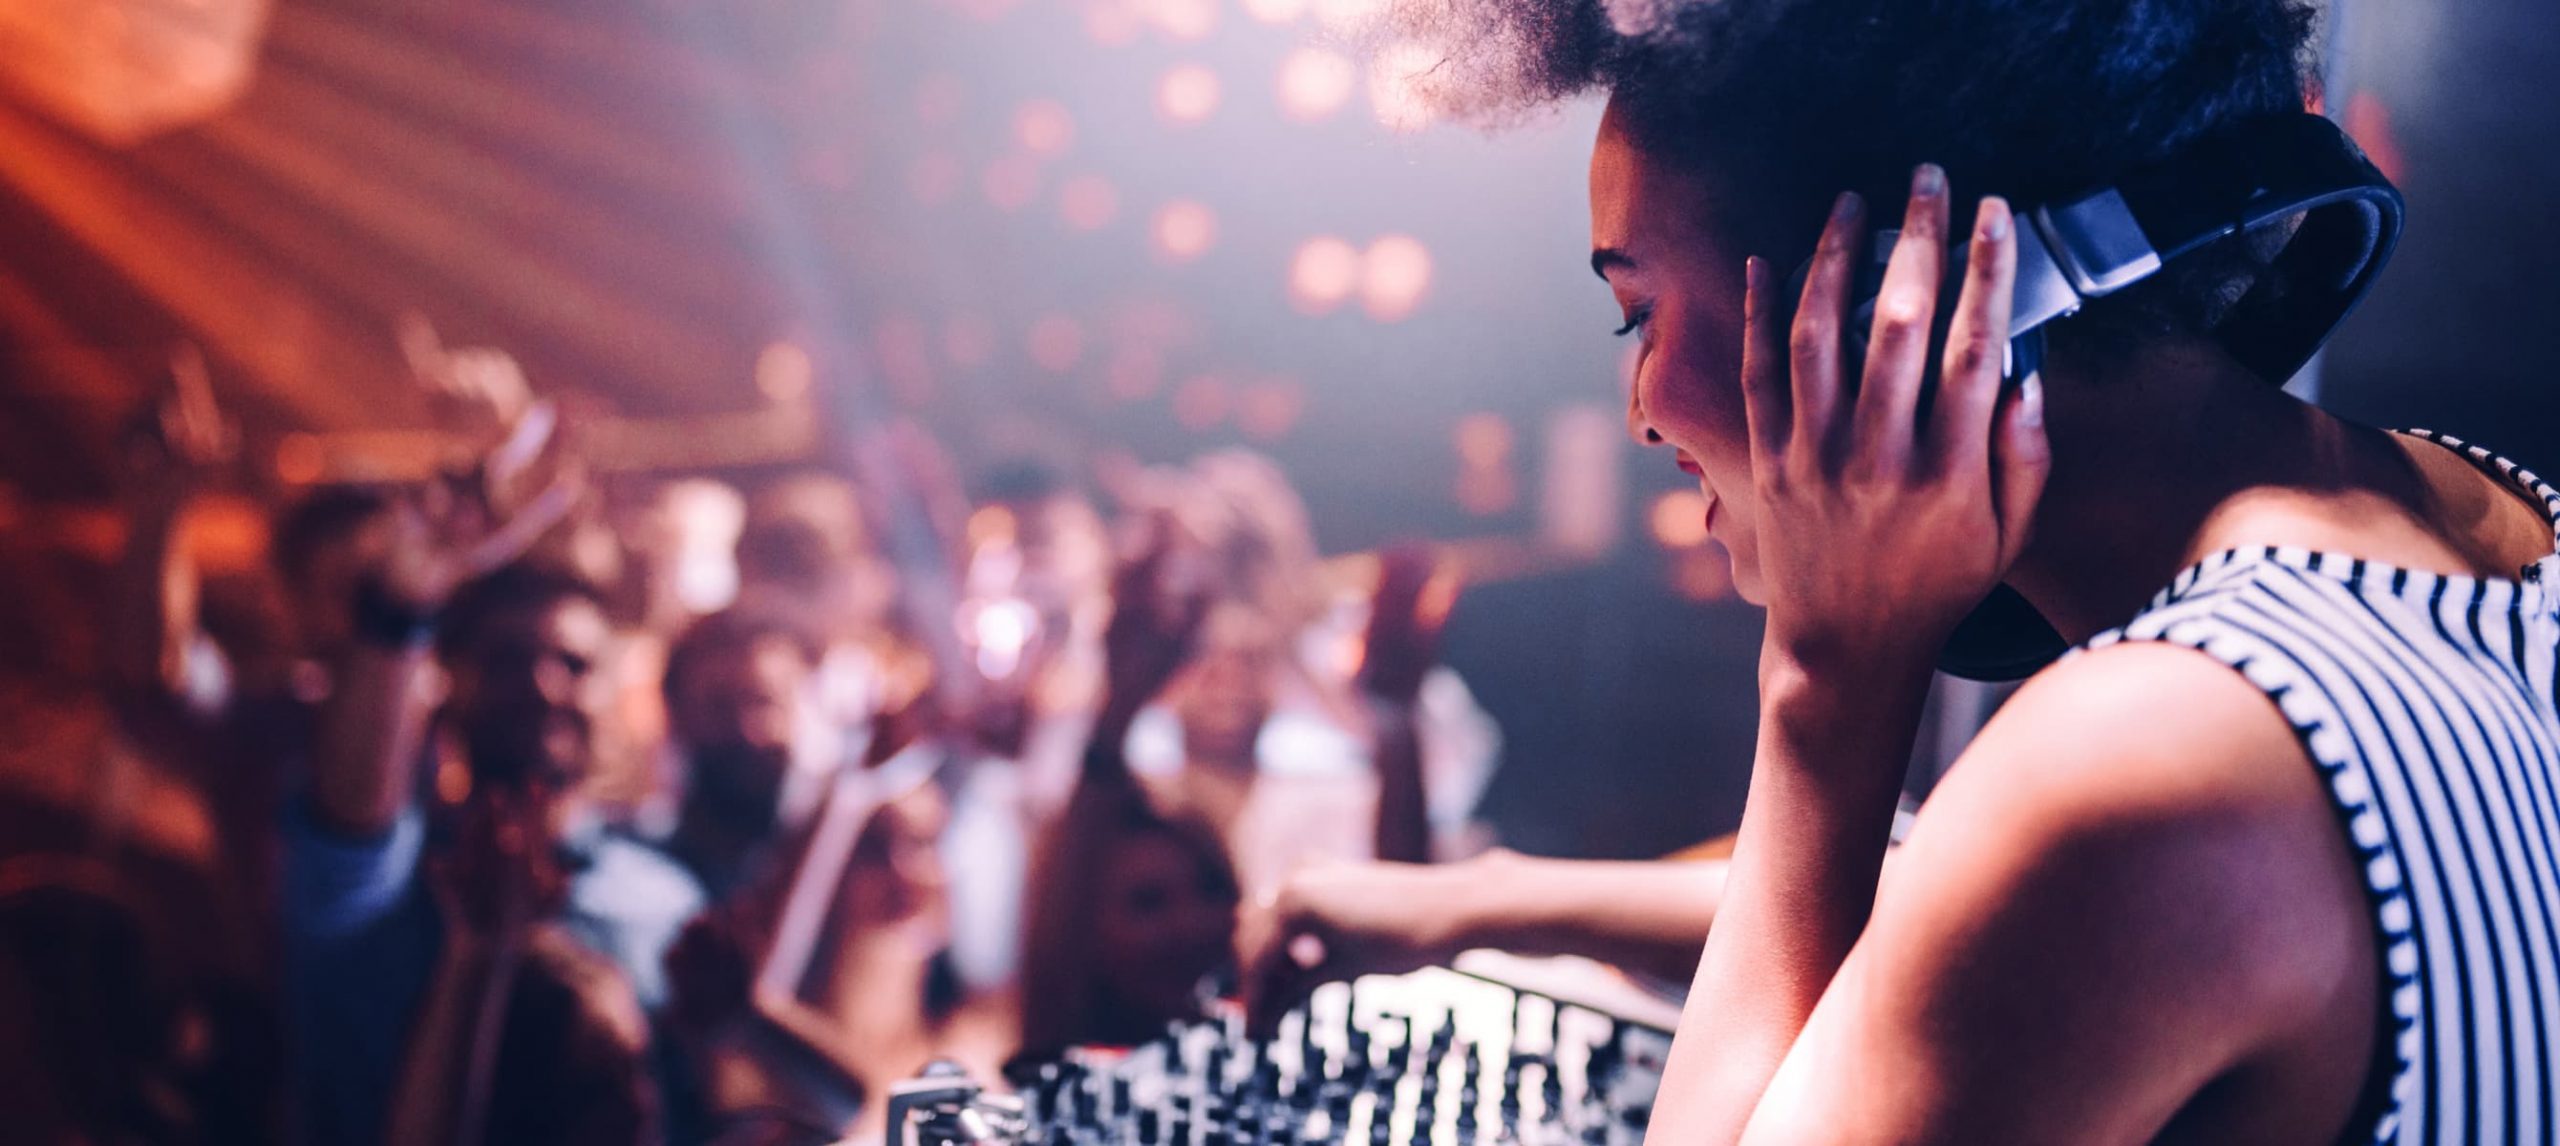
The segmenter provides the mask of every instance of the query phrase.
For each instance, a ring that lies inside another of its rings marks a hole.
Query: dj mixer
[[[930,1071],[893,1092],[889,1125],[892,1146],[997,1143],[1025,1146],[1497,1146],[1634,1146],[1642,1137],[1671,1039],[1662,1027],[1453,969],[1432,970],[1324,987],[1268,1040],[1249,1039],[1236,1017],[1174,1025],[1153,1042],[1130,1049],[1081,1049],[1008,1068],[1009,1092],[984,1088],[954,1071]]]

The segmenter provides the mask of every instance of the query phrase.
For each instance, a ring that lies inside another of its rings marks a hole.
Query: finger
[[[1977,211],[1963,289],[1951,326],[1930,426],[1930,467],[1939,474],[1987,474],[1993,420],[2000,407],[2012,311],[2016,264],[2015,222],[2006,200],[1995,197],[1984,199]]]
[[[395,334],[405,360],[417,378],[430,383],[441,373],[446,358],[440,337],[430,320],[419,311],[406,311],[395,320]]]
[[[2040,375],[2030,374],[2002,401],[1996,475],[1996,501],[1999,516],[2001,569],[2012,567],[2031,537],[2035,512],[2050,473],[2051,461],[2049,441],[2045,432],[2043,383]]]
[[[466,556],[465,565],[473,577],[490,572],[522,555],[545,533],[561,522],[575,505],[583,490],[577,482],[566,477],[555,482],[471,549]]]
[[[186,424],[200,432],[211,433],[220,425],[220,411],[212,390],[207,363],[200,348],[191,342],[182,341],[173,348],[171,356],[171,374],[178,405]]]
[[[1945,172],[1934,164],[1923,164],[1915,172],[1905,219],[1878,297],[1854,420],[1859,450],[1873,461],[1889,468],[1908,461],[1945,268],[1948,207]]]
[[[1860,196],[1849,191],[1837,201],[1807,277],[1792,326],[1790,342],[1793,448],[1827,446],[1837,436],[1841,399],[1841,339],[1854,279],[1855,263],[1864,245],[1865,206]]]
[[[486,479],[492,488],[503,488],[508,481],[528,467],[541,456],[558,426],[558,410],[551,402],[537,402],[529,406],[511,428],[507,438],[491,451],[486,462]]]
[[[1790,392],[1785,314],[1766,260],[1755,257],[1746,260],[1745,333],[1742,369],[1746,417],[1755,458],[1776,458],[1784,449],[1791,429],[1792,402]]]

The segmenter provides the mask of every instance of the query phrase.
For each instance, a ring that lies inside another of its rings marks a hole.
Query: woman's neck
[[[2367,509],[2420,508],[2427,497],[2411,466],[2386,435],[2338,420],[2248,373],[2215,346],[2181,343],[2160,345],[2124,362],[2095,367],[2059,354],[2048,374],[2047,424],[2054,464],[2028,549],[2008,579],[2074,644],[2131,618],[2181,569],[2213,551],[2239,544],[2315,544],[2337,533],[2319,525],[2339,503],[2371,501]]]

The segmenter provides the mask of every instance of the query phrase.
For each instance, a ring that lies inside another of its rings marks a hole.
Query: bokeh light
[[[1442,62],[1437,54],[1420,45],[1405,43],[1390,46],[1378,53],[1371,63],[1369,94],[1377,121],[1392,132],[1416,132],[1430,123],[1432,116],[1418,85]]]
[[[766,346],[759,354],[754,372],[757,388],[767,399],[779,403],[787,403],[806,398],[812,386],[814,367],[806,350],[792,342],[778,341]]]
[[[1153,246],[1160,256],[1176,262],[1185,262],[1198,258],[1214,245],[1217,235],[1216,214],[1203,204],[1189,200],[1176,200],[1161,207],[1154,216],[1151,230]]]
[[[1412,314],[1428,291],[1432,276],[1432,260],[1427,248],[1418,240],[1401,234],[1384,236],[1374,241],[1363,257],[1360,287],[1366,312],[1379,321],[1397,321]]]
[[[1455,428],[1454,435],[1457,451],[1462,463],[1471,468],[1490,468],[1506,463],[1516,443],[1516,433],[1506,418],[1496,413],[1480,412],[1464,417]]]
[[[1040,169],[1037,160],[1028,154],[1013,153],[999,158],[988,165],[982,178],[982,188],[989,202],[1000,210],[1008,212],[1018,211],[1033,201],[1038,195],[1040,184]]]
[[[1029,355],[1036,364],[1052,372],[1063,373],[1074,368],[1083,356],[1085,337],[1083,325],[1071,317],[1052,314],[1043,317],[1034,322],[1028,334],[1027,347]]]
[[[1076,131],[1072,115],[1061,103],[1049,99],[1035,99],[1022,104],[1015,113],[1014,129],[1017,140],[1032,155],[1052,157],[1062,154],[1072,146]]]
[[[1158,84],[1157,107],[1160,115],[1172,122],[1186,124],[1202,122],[1215,113],[1221,98],[1221,84],[1217,73],[1201,64],[1183,64],[1168,70]]]
[[[1286,436],[1297,425],[1305,410],[1307,393],[1302,383],[1288,376],[1276,376],[1248,388],[1238,397],[1235,413],[1237,427],[1247,437],[1264,443]]]
[[[1341,238],[1330,236],[1319,236],[1302,243],[1293,257],[1289,271],[1288,292],[1292,305],[1303,313],[1323,314],[1340,305],[1357,287],[1362,271],[1361,253]]]
[[[1062,218],[1070,228],[1080,231],[1093,231],[1108,225],[1117,213],[1119,202],[1118,192],[1108,180],[1098,175],[1087,174],[1071,178],[1060,187],[1059,208]]]
[[[1648,514],[1649,528],[1657,543],[1669,550],[1686,550],[1704,545],[1709,538],[1705,517],[1708,508],[1704,495],[1698,490],[1682,489],[1668,492],[1656,499]]]
[[[1278,75],[1279,102],[1285,116],[1303,122],[1314,122],[1335,114],[1349,101],[1357,82],[1357,67],[1350,59],[1334,51],[1312,46],[1295,49],[1283,60]]]

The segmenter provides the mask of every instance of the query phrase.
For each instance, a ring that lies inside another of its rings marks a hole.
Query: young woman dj
[[[1759,743],[1744,816],[1651,1135],[1663,1143],[2545,1141],[2560,1124],[2560,715],[2555,715],[2554,493],[2529,474],[2452,439],[2354,426],[2279,389],[2359,296],[2397,237],[2399,200],[2342,137],[2306,112],[2309,11],[2290,0],[1746,0],[1599,3],[1438,0],[1389,9],[1393,35],[1449,47],[1422,83],[1458,112],[1512,114],[1594,87],[1609,96],[1591,167],[1593,259],[1641,346],[1631,421],[1699,480],[1743,596],[1767,608]],[[1944,657],[1974,669],[2039,670],[1962,756],[1881,880],[1886,831],[1927,680]]]

